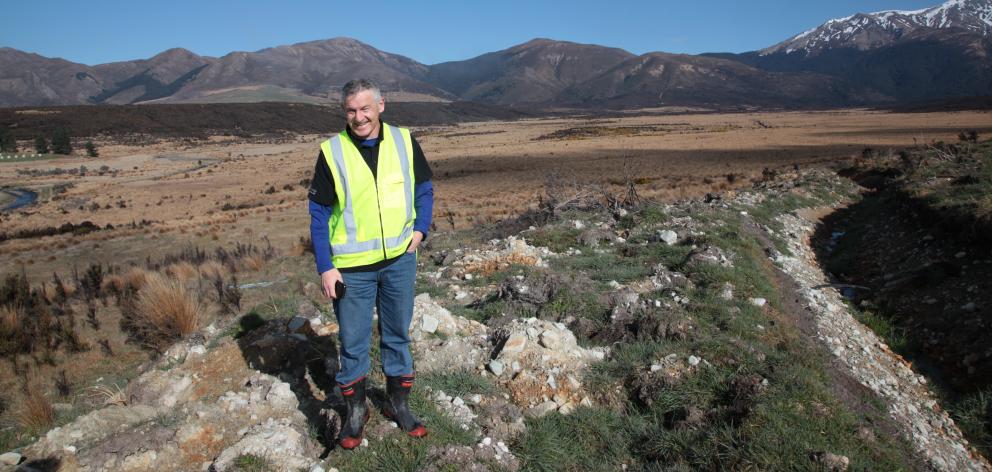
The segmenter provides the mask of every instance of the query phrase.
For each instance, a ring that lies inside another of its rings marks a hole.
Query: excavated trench
[[[992,349],[989,345],[992,322],[992,238],[985,224],[957,215],[942,214],[905,194],[892,182],[896,176],[892,173],[862,172],[848,175],[866,189],[864,199],[825,217],[812,238],[818,262],[836,281],[849,287],[845,295],[865,313],[876,317],[889,344],[952,398],[992,387]]]
[[[868,388],[885,406],[896,430],[908,440],[927,467],[939,470],[989,470],[989,464],[979,453],[987,453],[989,407],[970,413],[975,420],[966,425],[955,424],[946,408],[952,407],[963,398],[988,389],[992,379],[992,349],[988,348],[992,279],[992,248],[981,223],[934,211],[897,188],[894,174],[871,171],[846,175],[865,188],[863,198],[823,216],[784,215],[778,218],[785,226],[784,235],[791,254],[783,254],[769,247],[769,255],[791,280],[778,280],[783,293],[796,293],[797,322],[803,330],[819,339],[835,358],[837,368],[845,373],[834,378],[843,399],[857,407],[858,392]],[[846,382],[851,378],[862,387]],[[961,432],[969,432],[970,443]]]

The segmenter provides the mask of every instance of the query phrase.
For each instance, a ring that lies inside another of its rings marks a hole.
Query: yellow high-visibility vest
[[[337,269],[367,265],[402,255],[412,239],[415,216],[414,199],[413,152],[409,130],[382,123],[382,139],[379,144],[377,169],[375,178],[356,146],[345,130],[320,145],[332,175],[337,199],[329,223],[332,262]]]

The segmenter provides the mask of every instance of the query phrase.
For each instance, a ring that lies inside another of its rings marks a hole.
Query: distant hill
[[[10,48],[0,48],[0,106],[19,106],[106,104],[212,102],[238,101],[251,102],[278,100],[318,103],[336,100],[339,88],[351,78],[360,76],[375,79],[386,90],[408,97],[421,95],[433,100],[451,100],[457,97],[426,82],[428,67],[405,57],[384,52],[350,38],[336,38],[265,49],[255,52],[234,52],[219,58],[203,57],[182,49],[171,49],[147,60],[128,61],[89,66],[18,51]]]
[[[569,88],[588,81],[635,55],[621,49],[544,39],[537,39],[501,51],[485,54],[469,60],[442,63],[429,67],[429,79],[440,87],[464,99],[507,105],[526,103],[553,103]]]
[[[595,78],[571,88],[559,96],[559,102],[578,107],[593,106],[612,108],[630,108],[681,105],[723,108],[734,107],[778,107],[799,108],[859,105],[887,100],[886,97],[866,87],[851,86],[842,80],[811,73],[785,73],[769,72],[734,61],[707,57],[661,53],[651,53],[628,59]]]
[[[565,108],[635,108],[674,106],[803,108],[885,104],[992,94],[992,0],[952,0],[925,10],[859,13],[825,23],[765,49],[740,54],[714,53],[694,56],[653,52],[637,55],[621,49],[541,38],[466,60],[427,65],[400,55],[390,54],[351,38],[334,38],[248,52],[233,52],[219,58],[200,56],[183,49],[171,49],[148,59],[89,66],[0,47],[0,106],[172,103],[244,103],[272,101],[324,104],[335,102],[341,85],[352,78],[362,76],[378,80],[390,101],[426,102],[473,101],[502,106],[529,107],[545,110]]]

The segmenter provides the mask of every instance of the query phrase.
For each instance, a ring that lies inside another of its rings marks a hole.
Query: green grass
[[[937,150],[917,151],[918,158],[923,159],[923,164],[906,173],[903,178],[903,184],[907,190],[924,201],[938,212],[951,212],[962,217],[981,220],[987,223],[992,222],[992,141],[976,145],[962,145],[945,149],[953,158],[945,159],[935,155]]]
[[[440,300],[446,298],[447,294],[447,289],[443,286],[428,278],[422,275],[422,271],[418,271],[418,275],[416,279],[415,292],[416,294],[427,293],[433,300]]]
[[[904,356],[910,356],[914,353],[906,328],[899,327],[888,317],[871,310],[866,310],[862,311],[852,307],[852,311],[860,322],[869,328],[876,334],[884,339],[887,345],[894,351]]]
[[[631,448],[637,425],[615,412],[605,408],[580,407],[568,415],[554,413],[541,418],[528,420],[526,432],[511,444],[511,449],[521,462],[522,470],[533,471],[588,470],[620,470],[622,464],[632,462]]]
[[[0,450],[7,451],[12,451],[17,447],[25,445],[25,441],[18,438],[18,434],[10,428],[4,428],[4,430],[0,432]]]
[[[639,211],[629,213],[618,222],[617,227],[621,229],[651,228],[668,222],[670,218],[661,205],[649,203]]]
[[[277,470],[273,462],[266,458],[252,454],[242,454],[235,458],[232,464],[234,470],[242,472],[273,472]]]
[[[566,251],[569,248],[576,248],[585,247],[579,242],[578,238],[582,231],[572,227],[568,227],[560,225],[545,226],[526,233],[525,238],[530,245],[538,247],[546,247],[553,252],[557,253]]]
[[[4,159],[0,159],[0,164],[7,163],[19,163],[36,161],[53,159],[66,157],[65,155],[51,154],[41,154],[36,156],[34,151],[27,152],[25,151],[15,153],[0,153],[0,156],[15,156],[26,155],[27,157]]]
[[[454,396],[464,396],[474,394],[480,394],[491,395],[497,393],[498,390],[488,377],[482,377],[475,372],[467,371],[456,371],[458,372],[430,373],[419,376],[417,380],[418,385],[424,385],[429,386],[435,391],[444,391],[447,395]]]
[[[816,470],[818,466],[810,457],[814,452],[825,451],[850,457],[853,470],[908,470],[905,457],[906,445],[877,431],[875,443],[862,442],[855,434],[861,427],[871,430],[887,415],[883,407],[866,399],[867,410],[856,413],[841,405],[834,395],[826,366],[831,362],[826,353],[802,337],[795,327],[781,321],[778,290],[770,278],[770,268],[757,238],[743,229],[744,219],[733,211],[715,209],[692,217],[705,228],[705,234],[677,246],[633,241],[625,259],[665,260],[666,264],[687,274],[697,287],[687,294],[690,302],[685,311],[695,327],[687,339],[676,341],[659,339],[613,345],[610,358],[592,365],[583,381],[595,397],[619,400],[611,413],[599,412],[599,422],[612,425],[614,443],[601,454],[589,452],[599,445],[586,443],[575,449],[561,439],[578,435],[583,420],[554,417],[535,424],[536,428],[517,443],[515,450],[530,470],[614,470],[623,462],[639,470]],[[650,398],[643,398],[637,386],[652,365],[671,353],[683,362],[691,354],[706,360],[696,370],[653,390]],[[734,255],[732,267],[684,263],[690,246],[714,245]],[[718,296],[724,281],[734,285],[734,300],[724,300]],[[739,385],[765,378],[768,383],[751,392]],[[697,423],[679,423],[692,411],[701,412]],[[765,297],[770,303],[763,308],[755,307],[747,299]],[[621,398],[614,395],[618,385],[625,391]]]
[[[597,294],[603,288],[599,287],[579,287],[571,283],[567,283],[559,288],[550,302],[541,307],[540,312],[543,318],[552,319],[563,319],[568,316],[572,316],[584,318],[599,322],[603,322],[608,317],[609,311],[608,307],[601,303]]]
[[[967,395],[951,403],[949,411],[955,422],[972,444],[986,457],[992,456],[992,390],[985,389]]]
[[[648,258],[630,258],[623,260],[612,250],[603,250],[603,252],[598,252],[591,250],[585,250],[582,254],[558,258],[551,261],[551,267],[557,271],[568,272],[574,271],[582,273],[595,281],[604,282],[616,281],[621,284],[644,278],[652,273],[653,269],[649,262]]]

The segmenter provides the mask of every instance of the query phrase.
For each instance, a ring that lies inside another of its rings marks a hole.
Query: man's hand
[[[337,295],[335,292],[335,288],[336,282],[341,281],[343,284],[343,279],[339,270],[335,268],[324,272],[319,276],[321,277],[322,289],[325,296],[332,299],[337,299]]]
[[[423,233],[419,231],[414,231],[411,242],[408,247],[407,253],[414,253],[422,241],[424,237]]]

